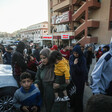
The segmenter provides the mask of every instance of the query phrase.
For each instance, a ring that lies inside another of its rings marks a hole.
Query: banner
[[[42,40],[52,40],[52,35],[46,35],[42,37]]]
[[[68,12],[61,13],[63,14],[59,16],[52,16],[52,24],[57,24],[70,21],[70,17],[71,19],[70,14],[71,16],[70,11],[66,11]]]

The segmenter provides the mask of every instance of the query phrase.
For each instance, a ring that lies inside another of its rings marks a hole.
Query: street
[[[91,87],[85,86],[84,99],[84,108],[85,108],[88,100],[92,95],[92,90],[89,88]],[[91,73],[94,68],[95,62],[96,64],[96,59],[94,58],[89,72],[89,83],[90,81],[90,77]]]

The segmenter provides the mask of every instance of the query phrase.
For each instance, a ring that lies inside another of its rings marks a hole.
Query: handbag
[[[76,94],[76,87],[73,81],[71,79],[70,84],[67,85],[66,90],[67,88],[67,93],[70,98],[75,94]]]

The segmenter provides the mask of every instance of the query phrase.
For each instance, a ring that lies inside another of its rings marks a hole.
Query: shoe
[[[55,102],[60,102],[61,100],[60,96],[59,98],[58,96],[56,99],[55,97]]]
[[[61,101],[69,101],[71,99],[67,96],[63,96],[65,97],[61,98]]]

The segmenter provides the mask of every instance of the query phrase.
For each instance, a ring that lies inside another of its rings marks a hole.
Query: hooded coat
[[[25,48],[25,44],[23,42],[19,42],[17,46],[16,50],[12,56],[12,65],[13,71],[13,75],[19,75],[26,70],[27,65],[26,65],[24,57],[23,52]]]
[[[73,49],[73,53],[75,52],[79,54],[79,56],[77,57],[75,57],[74,54],[71,55],[69,60],[70,68],[70,72],[71,78],[74,83],[76,86],[76,93],[73,97],[70,102],[72,107],[73,107],[74,112],[83,112],[83,99],[84,87],[87,76],[88,71],[87,70],[86,64],[86,60],[83,54],[79,45],[76,45]],[[77,58],[78,58],[78,63],[76,64],[74,64],[74,60]]]
[[[112,81],[112,42],[111,40],[110,46],[110,50],[102,55],[99,59],[94,68],[91,75],[92,79],[92,85],[90,87],[92,88],[92,92],[95,94],[101,94],[99,93],[103,94],[107,94],[106,91],[106,90],[109,86],[110,81]]]
[[[84,89],[84,84],[87,77],[87,71],[88,73],[86,65],[86,60],[81,50],[80,46],[76,45],[73,49],[73,52],[77,52],[79,55],[78,59],[78,63],[76,64],[74,64],[74,60],[78,57],[76,57],[72,54],[70,57],[69,61],[70,69],[70,74],[72,79],[75,84],[77,89],[77,93],[83,93]]]

